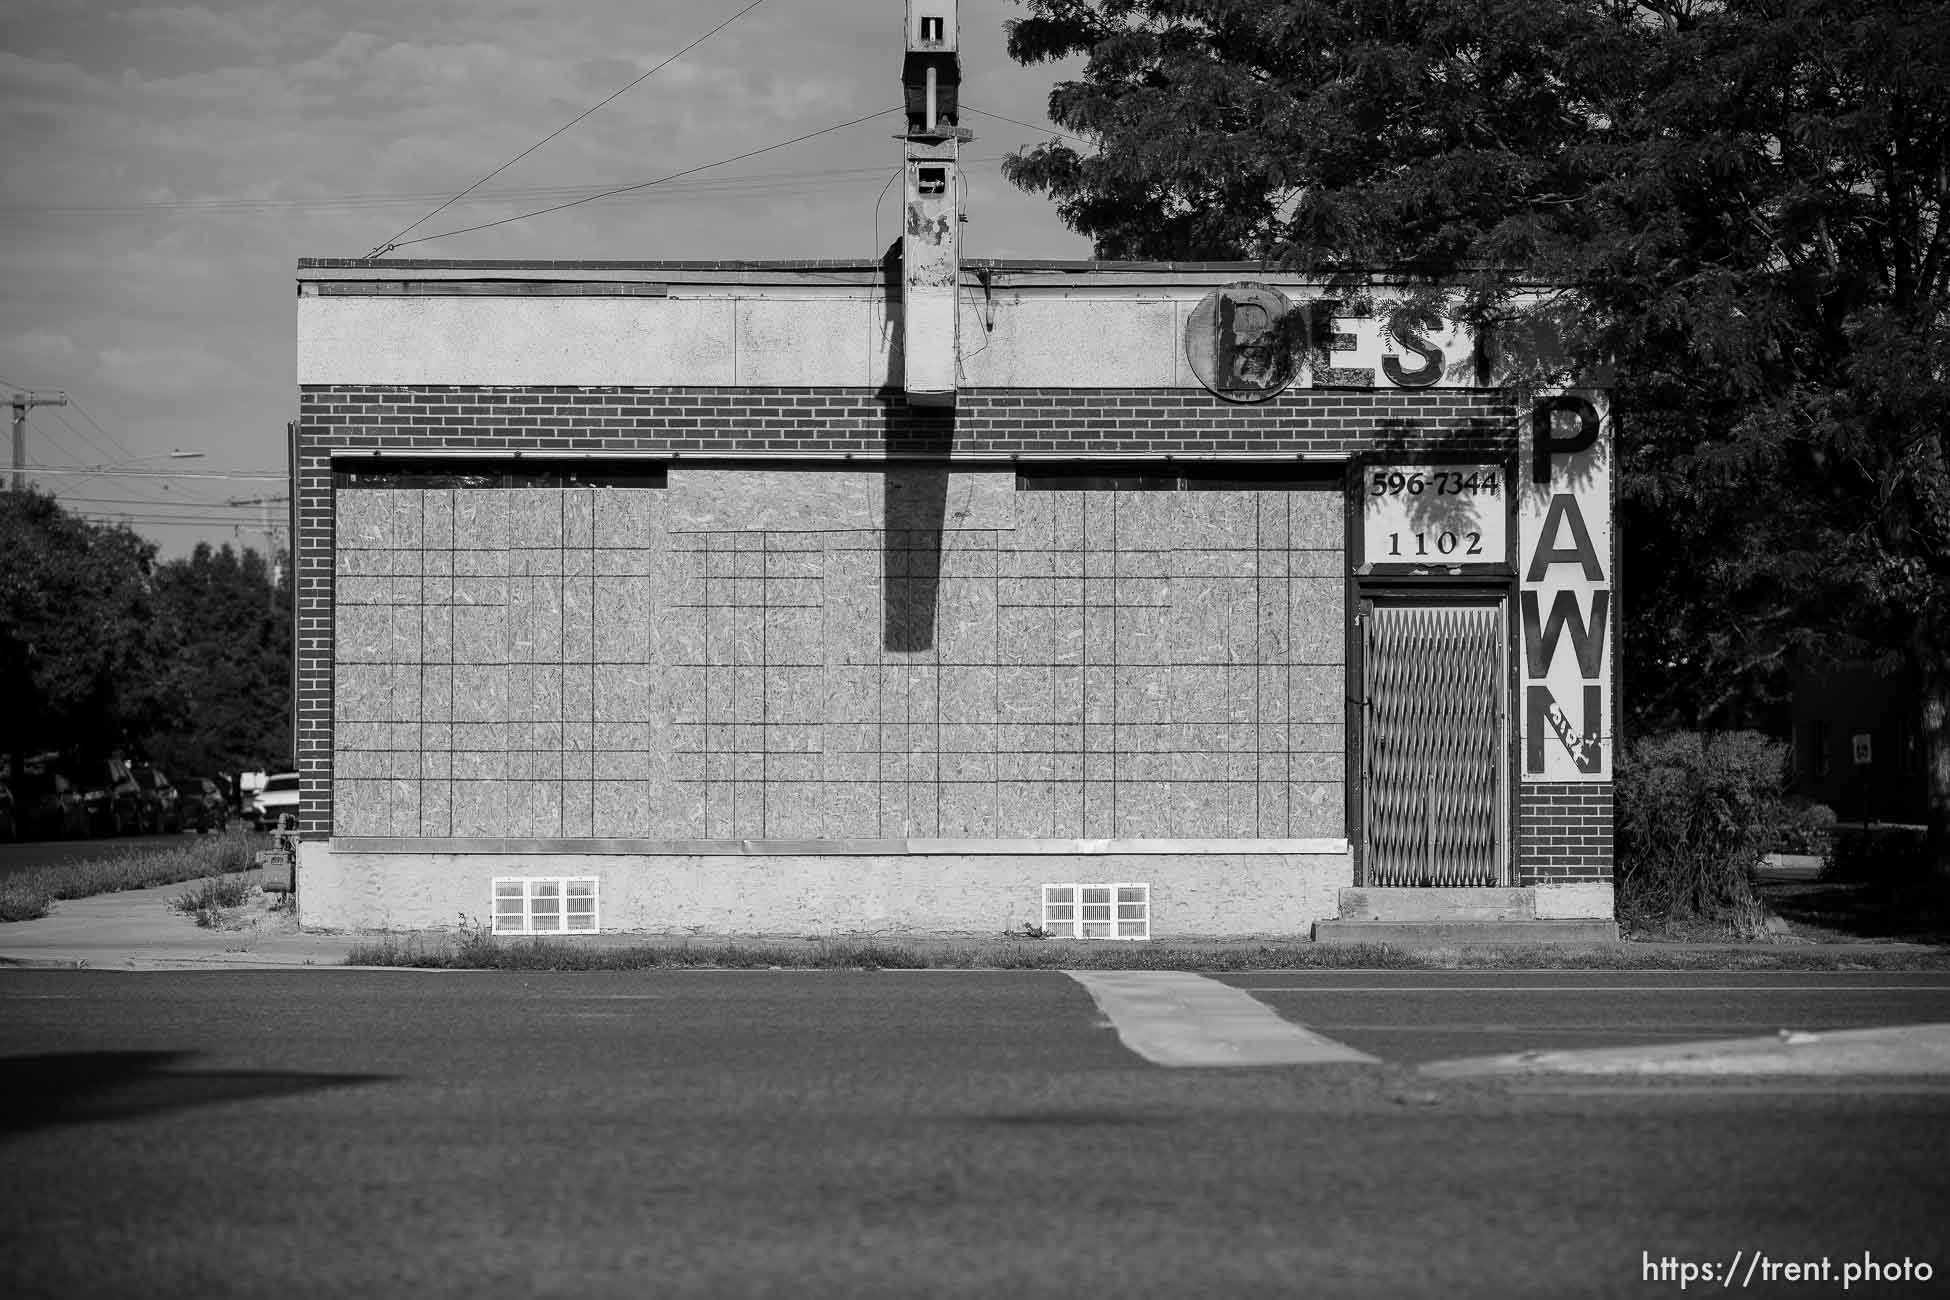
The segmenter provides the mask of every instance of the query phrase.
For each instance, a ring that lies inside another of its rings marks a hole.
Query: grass
[[[484,927],[468,926],[454,932],[384,936],[352,948],[347,965],[462,970],[557,971],[625,971],[651,969],[1153,969],[1215,973],[1279,970],[1587,969],[1592,970],[1950,970],[1950,950],[1824,950],[1817,946],[1760,946],[1747,950],[1508,944],[1405,948],[1382,944],[1224,943],[1201,945],[1052,942],[1006,937],[993,941],[810,940],[688,941],[627,940],[612,935],[589,940],[495,938]]]
[[[79,898],[131,889],[139,889],[247,871],[254,866],[254,853],[262,845],[264,837],[237,833],[199,837],[169,847],[131,846],[111,856],[89,860],[77,859],[28,868],[0,879],[0,921],[32,920],[46,915],[55,900]]]
[[[176,898],[171,905],[177,910],[191,916],[200,928],[222,928],[227,909],[240,907],[251,895],[256,887],[248,878],[235,874],[203,878],[197,885]]]

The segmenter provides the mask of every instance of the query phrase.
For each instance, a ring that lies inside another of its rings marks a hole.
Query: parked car
[[[126,763],[118,759],[75,760],[60,771],[78,790],[85,805],[92,833],[116,835],[138,833],[144,825],[141,788],[135,782]]]
[[[6,783],[0,781],[0,841],[11,841],[19,837],[19,822],[15,800],[10,788]]]
[[[54,771],[23,775],[16,784],[17,795],[15,811],[19,826],[28,837],[39,839],[84,838],[90,833],[89,812],[81,794],[67,778]]]
[[[178,790],[162,770],[150,764],[131,765],[131,774],[141,791],[143,828],[149,833],[176,833],[182,830]]]
[[[278,828],[282,818],[288,816],[295,822],[298,811],[301,778],[295,772],[270,775],[262,787],[253,793],[246,805],[245,816],[253,828],[260,831]]]
[[[200,834],[224,829],[230,817],[229,804],[221,786],[210,778],[186,778],[178,787],[179,824],[185,829],[193,828]]]

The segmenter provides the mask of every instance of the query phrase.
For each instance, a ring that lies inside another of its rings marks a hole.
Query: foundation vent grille
[[[592,877],[498,877],[493,880],[492,934],[501,935],[550,935],[594,933],[600,929],[598,880]]]
[[[1055,938],[1120,940],[1148,940],[1150,936],[1150,899],[1148,883],[1055,883],[1043,885],[1043,930]]]

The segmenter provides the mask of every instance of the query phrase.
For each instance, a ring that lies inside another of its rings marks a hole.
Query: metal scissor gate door
[[[1365,882],[1368,886],[1497,886],[1504,878],[1506,833],[1505,648],[1504,605],[1499,601],[1481,604],[1373,604],[1366,613],[1363,746]]]

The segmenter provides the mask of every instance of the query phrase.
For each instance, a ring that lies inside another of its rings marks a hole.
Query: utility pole
[[[42,394],[34,392],[16,392],[12,399],[13,416],[12,433],[12,492],[24,492],[26,485],[26,419],[29,408],[39,406],[61,406],[69,403],[65,392]]]
[[[243,498],[228,498],[226,504],[234,507],[259,506],[261,522],[259,530],[265,538],[267,546],[266,558],[270,580],[272,607],[276,607],[276,593],[280,577],[280,566],[277,556],[277,545],[280,532],[271,521],[270,506],[288,504],[289,496],[260,496]]]

